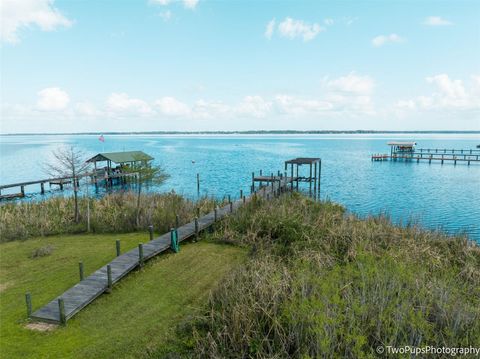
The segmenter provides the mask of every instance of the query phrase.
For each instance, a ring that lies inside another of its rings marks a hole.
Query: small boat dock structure
[[[214,226],[218,222],[252,201],[262,198],[268,200],[288,191],[298,187],[298,182],[309,182],[311,187],[313,183],[317,183],[320,190],[320,168],[321,160],[317,158],[299,158],[285,162],[285,166],[292,166],[291,173],[293,173],[293,166],[296,166],[295,176],[287,176],[279,173],[275,176],[256,176],[252,172],[252,180],[251,195],[245,196],[240,190],[240,197],[232,201],[229,196],[228,203],[183,225],[177,224],[171,231],[154,239],[153,226],[149,226],[149,242],[144,244],[140,243],[138,247],[122,254],[120,248],[120,242],[116,241],[116,258],[87,277],[83,277],[83,261],[79,267],[80,282],[75,285],[59,296],[35,311],[32,310],[32,298],[30,294],[26,294],[27,315],[32,320],[64,325],[70,319],[98,297],[104,293],[110,293],[114,285],[134,269],[142,267],[147,260],[170,250],[176,253],[180,250],[180,243],[190,238],[198,240],[200,232]],[[306,164],[310,169],[308,178],[299,174],[298,167]],[[255,188],[256,181],[262,183],[259,188]],[[319,171],[313,173],[312,166]]]
[[[320,193],[321,163],[321,158],[302,157],[289,160],[284,162],[285,170],[283,175],[279,170],[275,176],[273,172],[268,176],[263,175],[262,171],[260,171],[260,176],[256,176],[252,172],[252,191],[255,191],[255,183],[259,183],[261,187],[265,183],[269,184],[278,183],[286,180],[289,184],[291,190],[295,189],[299,190],[299,182],[309,183],[309,196],[316,198]],[[301,174],[300,166],[308,166],[308,173]]]
[[[60,190],[63,190],[65,185],[72,184],[75,179],[78,188],[82,178],[89,178],[96,188],[100,185],[107,187],[111,187],[115,185],[124,185],[131,181],[136,182],[138,174],[135,171],[135,167],[146,164],[155,159],[142,151],[130,151],[126,152],[122,152],[100,153],[87,160],[86,163],[94,163],[94,170],[77,176],[74,178],[70,176],[52,178],[2,185],[0,185],[0,200],[7,199],[12,199],[25,197],[26,193],[26,186],[40,185],[40,194],[45,194],[45,185],[48,184],[50,188],[57,185]],[[20,192],[5,194],[1,194],[2,190],[10,189],[11,188],[18,188]],[[99,162],[102,166],[98,166]]]
[[[117,184],[126,184],[128,179],[133,176],[136,177],[135,168],[141,165],[148,165],[154,158],[147,154],[141,151],[125,151],[123,152],[118,152],[100,153],[87,160],[86,163],[94,163],[94,170],[90,175],[94,183],[96,187],[102,179],[107,187]],[[99,163],[104,165],[100,167],[98,165]]]
[[[431,164],[433,160],[442,163],[447,162],[453,163],[456,165],[458,161],[469,165],[472,163],[480,163],[480,150],[474,149],[441,149],[437,148],[433,149],[429,148],[416,148],[417,142],[389,142],[387,146],[390,146],[390,154],[374,154],[370,157],[372,161],[414,161],[418,162],[423,161],[427,161]]]

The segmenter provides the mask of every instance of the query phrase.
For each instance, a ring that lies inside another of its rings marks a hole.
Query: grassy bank
[[[44,332],[27,329],[24,295],[28,290],[32,293],[34,310],[47,303],[62,292],[78,282],[78,260],[84,260],[86,275],[92,272],[115,257],[115,239],[121,239],[123,252],[146,240],[147,234],[124,234],[119,235],[88,235],[54,236],[0,244],[0,352],[2,358],[136,358],[149,357],[152,350],[162,347],[175,334],[172,330],[178,322],[195,313],[207,300],[209,292],[223,276],[244,259],[244,251],[236,247],[203,242],[182,245],[180,253],[163,255],[148,262],[144,269],[131,274],[114,287],[112,294],[102,296],[69,321],[67,327]]]
[[[165,194],[142,194],[140,204],[140,223],[136,222],[137,201],[136,194],[129,192],[116,192],[97,199],[81,199],[79,204],[80,210],[80,222],[74,223],[74,202],[72,197],[66,198],[58,197],[39,202],[32,202],[8,203],[0,206],[0,242],[25,239],[38,236],[81,233],[87,232],[87,200],[90,205],[90,232],[95,233],[126,233],[140,230],[145,231],[150,224],[154,225],[155,230],[159,233],[166,233],[175,223],[175,215],[179,216],[180,223],[186,223],[194,218],[197,206],[202,214],[213,210],[216,201],[208,198],[203,198],[196,202],[188,200],[183,197],[173,193]]]
[[[214,234],[217,240],[248,247],[251,254],[246,264],[232,272],[212,294],[202,316],[179,326],[179,334],[183,339],[175,344],[190,356],[221,358],[268,358],[377,358],[377,346],[393,346],[480,347],[480,249],[462,238],[454,238],[413,227],[402,228],[392,225],[386,218],[373,218],[362,220],[346,215],[342,207],[328,203],[318,204],[296,194],[271,201],[253,203],[223,224],[223,228]],[[155,357],[163,357],[169,351],[159,349]]]

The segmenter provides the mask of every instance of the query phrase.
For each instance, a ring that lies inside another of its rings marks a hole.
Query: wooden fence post
[[[120,240],[116,240],[116,255],[117,257],[120,256],[121,253]]]
[[[65,311],[64,300],[63,298],[59,298],[58,300],[59,312],[59,318],[60,322],[62,325],[66,325],[66,318]]]
[[[84,279],[84,266],[82,261],[80,261],[79,264],[79,271],[80,281],[83,281]]]
[[[199,228],[198,217],[195,217],[194,221],[195,227],[195,240],[198,241],[199,237]]]
[[[32,313],[32,304],[30,291],[25,294],[26,305],[27,309],[27,316],[29,319]]]
[[[153,233],[153,225],[149,225],[148,229],[149,231],[149,235],[150,241],[152,241],[154,236]]]
[[[218,212],[218,207],[217,205],[214,209],[214,222],[217,222]]]
[[[109,293],[111,293],[113,285],[112,286],[112,281],[111,264],[107,265],[107,288],[106,292]]]
[[[139,259],[139,266],[142,267],[143,267],[144,263],[143,248],[143,243],[139,243],[138,247]]]
[[[179,228],[179,217],[177,213],[175,216],[175,228]]]

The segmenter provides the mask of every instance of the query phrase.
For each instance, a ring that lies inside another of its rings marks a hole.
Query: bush
[[[142,193],[140,212],[140,223],[136,225],[136,194],[129,192],[116,192],[97,199],[89,199],[83,198],[79,202],[81,216],[79,224],[74,222],[73,211],[74,202],[72,198],[55,197],[41,202],[28,202],[10,203],[0,206],[0,242],[24,239],[36,236],[45,236],[59,234],[67,234],[82,233],[87,231],[87,201],[90,201],[90,223],[91,231],[97,233],[123,233],[144,230],[152,223],[157,232],[167,232],[175,223],[175,216],[178,215],[180,224],[193,220],[197,206],[202,214],[213,210],[216,203],[213,199],[203,198],[196,202],[190,201],[175,193],[161,194]]]
[[[248,263],[230,274],[212,294],[204,314],[182,329],[183,343],[189,343],[190,350],[198,357],[229,358],[338,358],[375,358],[377,346],[393,346],[480,347],[480,248],[461,237],[451,237],[412,226],[402,228],[391,224],[386,217],[374,217],[363,220],[345,214],[343,208],[331,203],[318,203],[294,193],[268,202],[259,200],[225,222],[220,230],[213,234],[213,238],[250,247],[252,254]]]

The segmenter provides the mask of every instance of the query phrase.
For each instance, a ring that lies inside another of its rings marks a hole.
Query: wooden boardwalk
[[[32,313],[30,317],[33,320],[58,324],[64,323],[102,294],[109,290],[107,268],[111,267],[111,279],[112,285],[119,281],[130,272],[141,265],[138,247],[119,256],[56,298],[43,307]],[[268,186],[262,187],[251,195],[232,202],[203,216],[198,219],[198,232],[204,230],[252,200],[253,196],[268,198],[275,195],[280,190],[286,190],[292,178],[283,178],[277,180]],[[171,233],[169,232],[143,245],[143,261],[147,260],[170,249],[171,245]],[[179,242],[195,236],[197,232],[194,220],[177,228]],[[60,300],[63,300],[64,310],[64,318],[61,317],[60,308]]]

